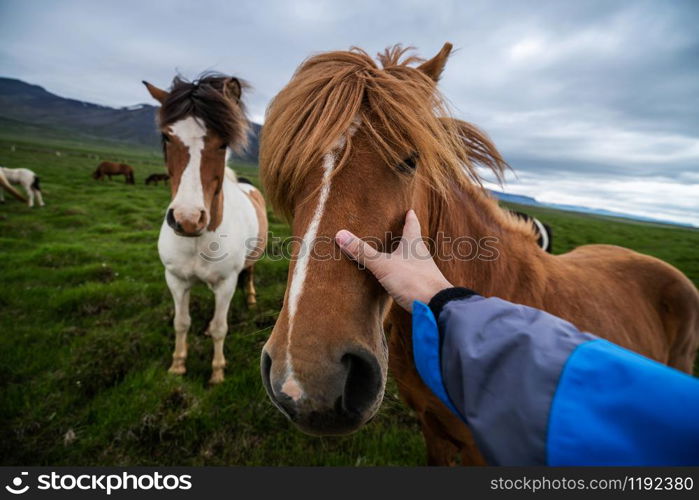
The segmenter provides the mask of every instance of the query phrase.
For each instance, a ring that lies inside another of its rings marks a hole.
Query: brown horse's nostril
[[[267,352],[263,351],[263,352],[260,364],[261,375],[263,383],[263,385],[271,398],[272,396],[272,391],[270,379],[271,373],[272,362],[271,358]]]
[[[263,385],[270,399],[277,408],[290,419],[293,420],[297,412],[295,403],[291,398],[280,390],[275,391],[272,386],[271,379],[272,360],[267,352],[263,352],[260,366]]]
[[[374,355],[361,351],[354,353],[348,353],[343,356],[342,361],[346,367],[347,373],[341,405],[344,410],[351,414],[360,415],[372,407],[376,402],[377,396],[382,390],[382,380],[381,371],[378,362]]]

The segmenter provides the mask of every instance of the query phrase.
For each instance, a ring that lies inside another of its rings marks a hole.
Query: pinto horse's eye
[[[162,141],[163,143],[167,143],[170,142],[170,138],[165,134],[163,132],[162,137]]]
[[[404,173],[413,173],[417,166],[418,153],[413,153],[398,164],[397,168],[399,172]]]
[[[218,148],[221,150],[226,150],[228,146],[228,144],[225,144],[225,143]]]

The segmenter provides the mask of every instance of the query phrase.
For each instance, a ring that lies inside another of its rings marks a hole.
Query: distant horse
[[[146,178],[145,183],[147,185],[153,184],[158,185],[158,181],[162,181],[166,183],[168,182],[170,178],[168,174],[163,174],[153,173]]]
[[[103,161],[98,166],[94,173],[92,175],[95,180],[103,180],[106,175],[110,181],[113,175],[124,175],[126,184],[134,184],[134,172],[132,167],[128,164],[105,161]]]
[[[552,229],[549,225],[530,215],[520,211],[512,210],[508,210],[511,214],[525,221],[529,222],[533,225],[535,233],[537,237],[537,244],[544,250],[549,253],[552,253],[553,235]]]
[[[4,191],[6,191],[18,200],[22,202],[27,203],[27,198],[18,191],[12,186],[10,182],[5,175],[3,168],[0,168],[0,202],[4,203]]]
[[[189,304],[190,287],[197,281],[205,282],[215,294],[215,311],[206,333],[213,338],[214,352],[210,384],[223,382],[226,362],[223,351],[224,342],[228,329],[227,316],[230,303],[238,283],[244,286],[249,307],[257,303],[253,277],[254,265],[265,249],[268,224],[264,199],[255,186],[238,182],[232,170],[225,167],[228,147],[240,152],[246,144],[249,125],[241,98],[242,84],[237,78],[209,75],[191,83],[175,77],[169,93],[144,82],[152,97],[161,103],[159,122],[166,162],[170,174],[172,199],[160,232],[158,251],[166,270],[165,276],[175,304],[174,324],[176,340],[170,373],[184,374],[187,351],[186,337],[190,325]]]
[[[415,209],[426,237],[453,251],[436,262],[451,283],[549,312],[620,345],[685,372],[691,371],[699,342],[699,293],[690,280],[675,268],[655,258],[611,245],[588,245],[555,257],[538,247],[532,225],[506,213],[482,187],[476,163],[502,178],[507,165],[488,137],[477,128],[452,119],[436,86],[452,47],[447,43],[436,57],[420,64],[398,46],[379,54],[380,66],[362,50],[322,53],[307,59],[269,106],[261,138],[260,161],[261,178],[274,208],[291,219],[294,244],[283,308],[261,355],[262,381],[273,403],[302,430],[317,435],[352,432],[366,423],[377,411],[383,398],[388,364],[403,399],[415,410],[423,429],[430,464],[451,464],[459,454],[463,464],[484,464],[468,427],[433,395],[420,378],[413,363],[411,315],[392,302],[377,280],[339,252],[333,238],[343,228],[371,241],[382,251],[389,251],[401,233],[407,210]],[[446,245],[465,236],[480,241],[487,238],[495,242],[498,258],[490,250],[476,258],[461,258],[460,249]]]
[[[12,168],[0,167],[6,180],[10,184],[21,185],[27,194],[27,200],[23,197],[17,198],[27,202],[29,207],[33,207],[35,197],[40,207],[45,205],[43,199],[40,184],[40,179],[33,171],[25,168]],[[6,190],[17,197],[11,190],[6,187],[0,190],[0,202],[4,202],[4,191]]]

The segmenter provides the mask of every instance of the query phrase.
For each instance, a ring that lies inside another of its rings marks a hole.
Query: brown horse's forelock
[[[191,82],[178,76],[174,78],[167,98],[162,104],[159,114],[159,123],[161,127],[165,127],[189,116],[193,116],[203,121],[204,125],[218,135],[235,151],[240,153],[245,150],[248,142],[249,123],[246,114],[245,106],[240,99],[229,94],[226,89],[226,84],[233,78],[224,75],[214,74],[206,74]],[[249,87],[243,80],[235,79],[242,90]]]
[[[416,177],[447,198],[454,192],[454,187],[471,182],[482,182],[475,166],[480,164],[491,170],[498,179],[502,178],[507,165],[486,135],[475,127],[453,119],[433,80],[412,65],[422,60],[408,54],[408,50],[397,45],[378,55],[379,65],[365,52],[358,48],[316,55],[303,62],[292,79],[270,104],[262,134],[260,161],[262,180],[274,208],[289,218],[309,171],[320,163],[322,156],[333,150],[340,139],[344,138],[345,146],[332,175],[337,174],[345,164],[352,148],[351,125],[359,120],[361,129],[374,149],[386,163],[397,167],[412,153],[419,155]]]

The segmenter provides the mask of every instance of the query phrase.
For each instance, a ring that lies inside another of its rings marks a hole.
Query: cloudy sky
[[[247,98],[253,120],[262,121],[267,102],[286,83],[299,63],[314,52],[359,46],[373,53],[397,42],[417,47],[421,56],[433,56],[446,40],[456,45],[440,86],[452,105],[455,115],[481,125],[492,137],[517,173],[505,187],[508,192],[535,196],[540,201],[586,205],[699,225],[699,1],[472,1],[468,0],[338,1],[264,1],[62,1],[0,0],[0,75],[21,78],[60,95],[113,106],[148,102],[141,79],[166,87],[176,71],[190,77],[204,70],[217,70],[246,78],[255,88]]]

